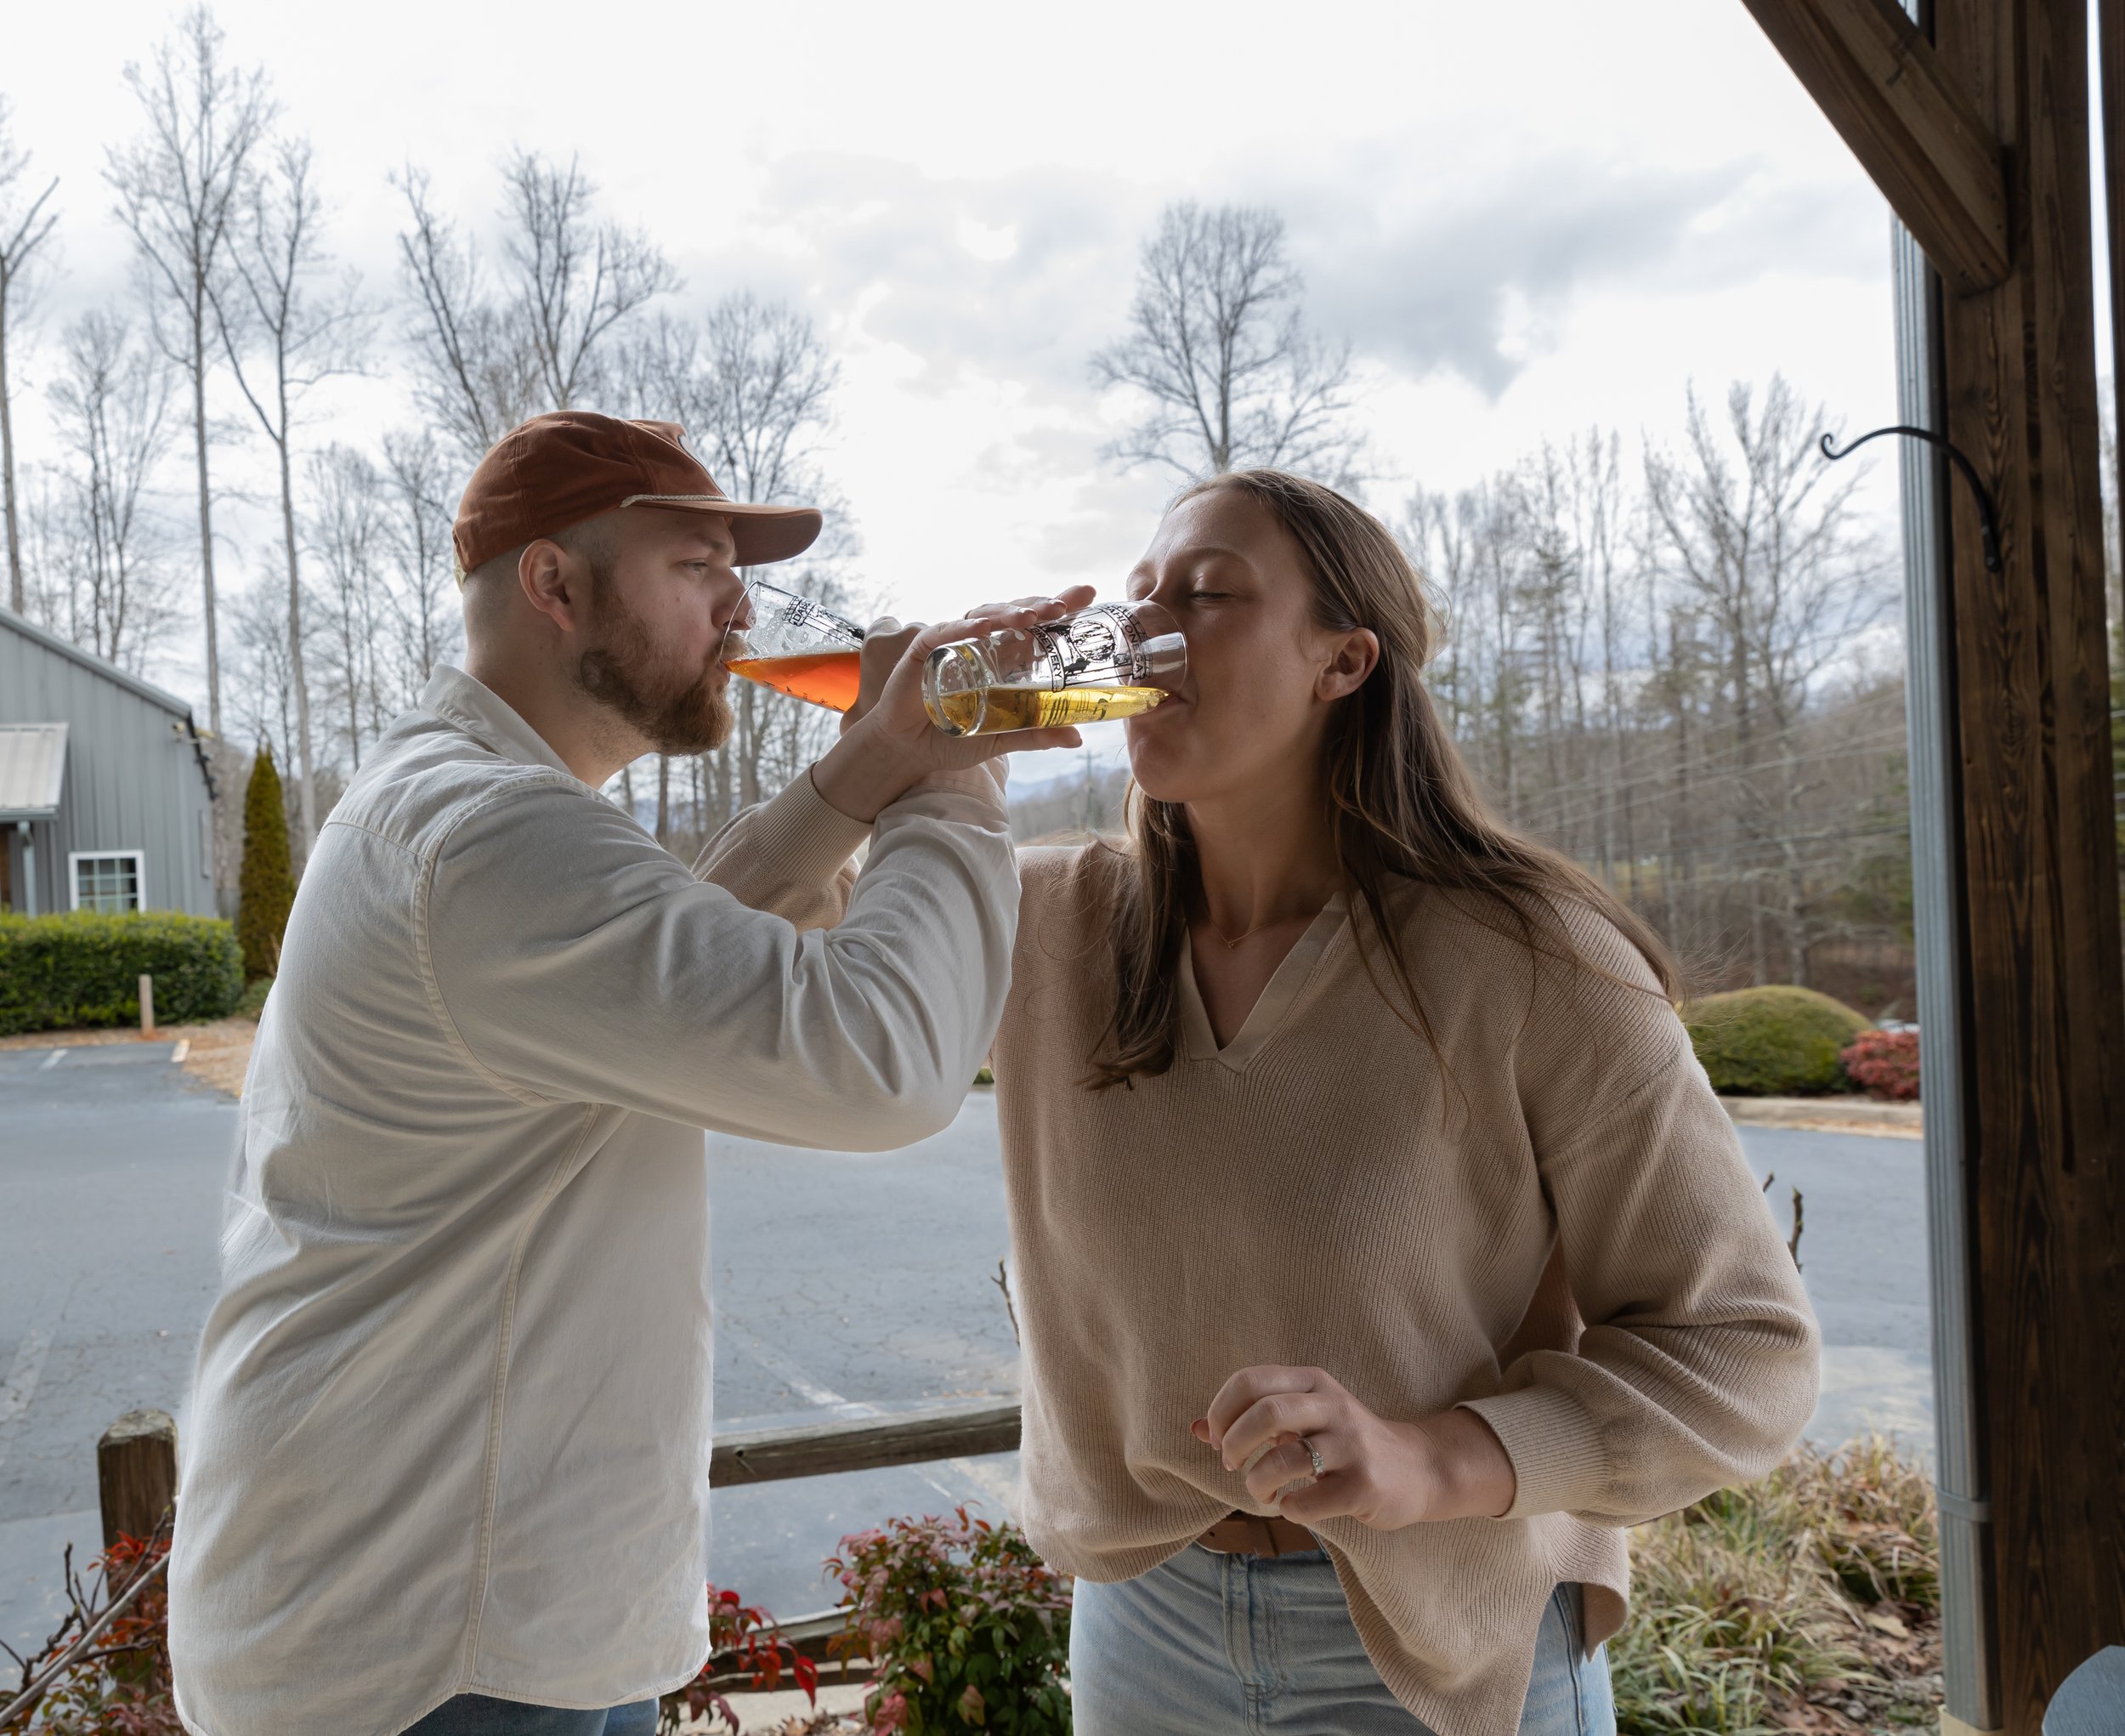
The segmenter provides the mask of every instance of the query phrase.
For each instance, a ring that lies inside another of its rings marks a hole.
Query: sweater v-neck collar
[[[1291,1007],[1333,941],[1344,928],[1348,912],[1346,894],[1334,894],[1278,965],[1230,1043],[1219,1047],[1193,971],[1192,936],[1184,927],[1179,964],[1179,1007],[1184,1048],[1189,1059],[1216,1061],[1234,1072],[1243,1071],[1251,1058],[1274,1038]]]

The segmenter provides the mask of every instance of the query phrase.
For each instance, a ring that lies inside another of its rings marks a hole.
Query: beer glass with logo
[[[944,646],[932,654],[925,667],[924,700],[932,721],[939,729],[957,735],[1075,725],[1136,716],[1164,702],[1178,686],[1187,670],[1186,644],[1169,611],[1152,602],[1102,604],[1051,623]]]
[[[719,660],[734,673],[770,689],[836,712],[847,712],[857,701],[860,682],[859,657],[865,631],[818,603],[763,582],[748,586],[746,606],[740,616],[748,623],[728,633]]]

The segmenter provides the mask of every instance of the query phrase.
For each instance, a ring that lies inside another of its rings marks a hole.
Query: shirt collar
[[[490,689],[463,671],[445,663],[435,666],[420,698],[421,706],[452,723],[502,756],[520,763],[542,765],[575,775],[551,746],[517,712]]]

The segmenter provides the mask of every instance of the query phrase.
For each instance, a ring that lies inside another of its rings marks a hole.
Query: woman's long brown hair
[[[1437,638],[1437,618],[1407,554],[1378,519],[1334,490],[1286,473],[1260,468],[1218,475],[1188,490],[1174,504],[1215,490],[1241,493],[1261,504],[1295,539],[1306,557],[1315,623],[1329,633],[1369,628],[1380,643],[1379,664],[1357,691],[1336,703],[1324,746],[1329,825],[1348,882],[1386,952],[1408,1010],[1396,1009],[1444,1065],[1441,1045],[1416,992],[1390,899],[1399,882],[1466,894],[1467,913],[1526,945],[1531,953],[1606,975],[1583,957],[1559,912],[1562,902],[1590,906],[1612,922],[1643,956],[1670,999],[1677,973],[1659,936],[1588,873],[1560,853],[1516,834],[1490,813],[1434,707],[1420,674]],[[1186,928],[1202,896],[1196,848],[1182,806],[1149,798],[1137,787],[1130,796],[1130,848],[1114,865],[1120,885],[1112,934],[1117,982],[1114,1015],[1085,1083],[1098,1090],[1167,1070],[1176,1050],[1177,977]]]

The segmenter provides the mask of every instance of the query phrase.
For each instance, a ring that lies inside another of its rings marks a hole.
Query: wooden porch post
[[[2014,1736],[2037,1736],[2051,1693],[2089,1654],[2125,1633],[2125,1005],[2122,1005],[2117,867],[2111,767],[2090,206],[2086,0],[1935,0],[1935,38],[1941,65],[1998,135],[2007,181],[2013,270],[1997,288],[1943,300],[1946,431],[1993,483],[2006,571],[1986,573],[1968,491],[1955,499],[1952,536],[1970,979],[1972,1195],[1983,1432],[1989,1449],[2002,1727]]]
[[[1967,961],[1965,1152],[1977,1347],[1975,1387],[1994,1546],[2000,1729],[2037,1736],[2051,1693],[2082,1659],[2125,1638],[2125,1012],[2110,738],[2090,216],[2087,0],[1932,0],[1930,35],[1898,28],[1894,0],[1744,0],[1940,269],[1945,431],[1970,457],[1996,496],[2004,571],[1986,572],[1970,494],[1952,484],[1952,595]],[[2102,0],[2110,67],[2125,66],[2125,0]],[[1993,275],[1989,224],[2004,209],[2006,275]],[[1998,197],[1970,149],[1998,167]]]

